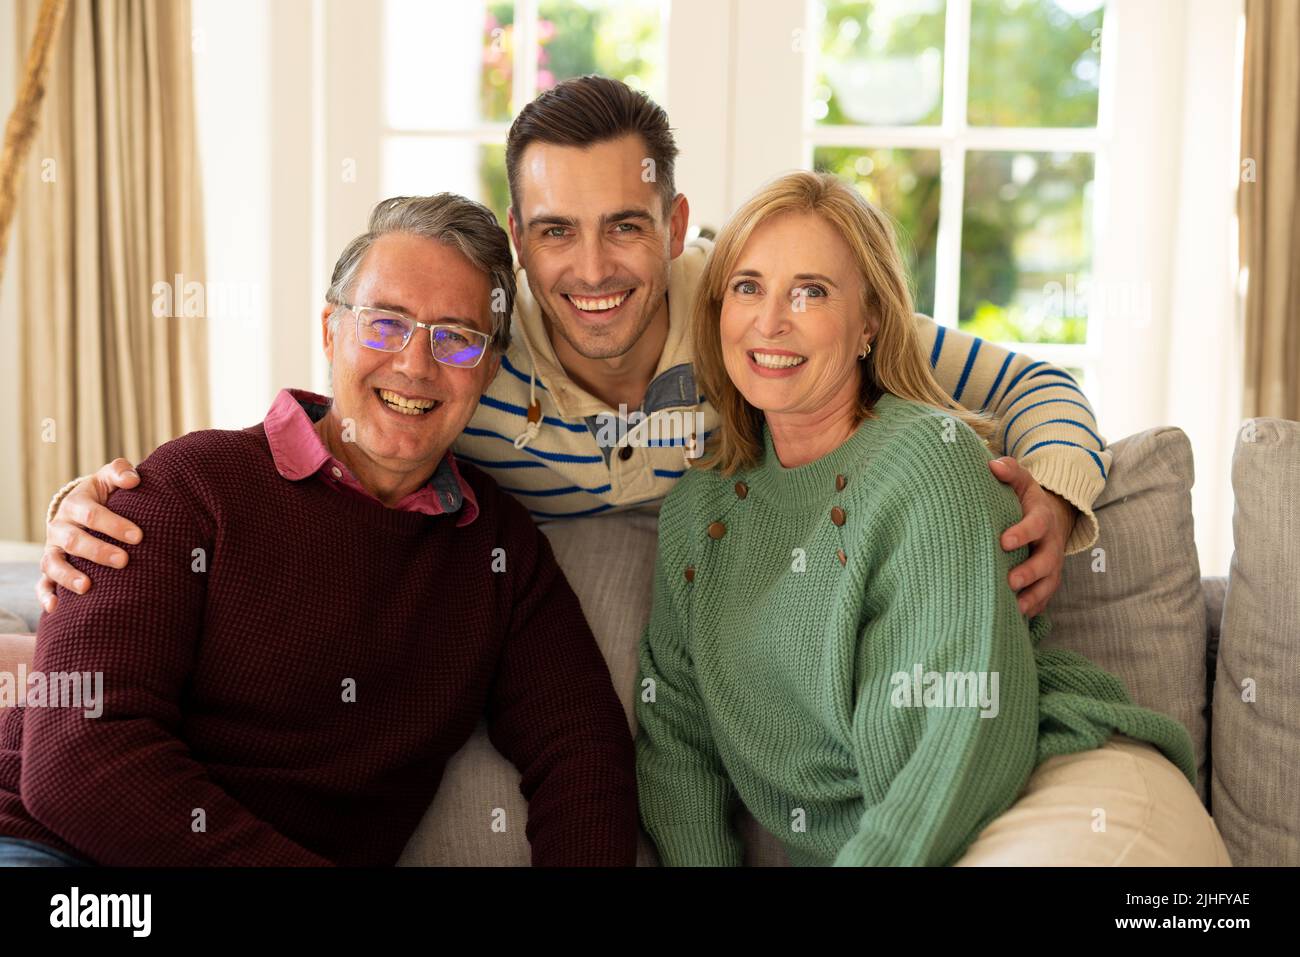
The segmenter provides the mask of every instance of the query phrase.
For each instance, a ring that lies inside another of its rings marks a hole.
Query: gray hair
[[[429,238],[457,249],[477,268],[488,274],[492,289],[491,318],[492,345],[501,353],[509,347],[510,320],[516,295],[516,283],[508,236],[491,211],[484,205],[454,193],[443,192],[429,196],[393,197],[379,202],[372,212],[366,232],[352,240],[338,258],[326,296],[327,302],[337,305],[347,300],[361,262],[377,238],[389,233],[407,233]],[[337,309],[330,321],[335,328],[338,322]]]

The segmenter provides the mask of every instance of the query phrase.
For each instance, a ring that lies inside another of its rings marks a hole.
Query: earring
[[[860,359],[865,359],[871,350],[871,344],[867,343],[857,357]]]

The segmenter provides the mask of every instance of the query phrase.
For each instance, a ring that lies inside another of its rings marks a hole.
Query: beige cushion
[[[1192,451],[1187,436],[1178,428],[1162,427],[1135,434],[1109,446],[1113,457],[1107,484],[1094,506],[1100,536],[1092,549],[1066,558],[1062,585],[1047,607],[1053,630],[1043,644],[1073,649],[1122,679],[1135,703],[1174,717],[1188,729],[1195,749],[1200,797],[1206,797],[1205,653],[1206,649],[1205,605],[1193,532],[1190,491],[1193,481]]]
[[[1234,545],[1220,638],[1214,694],[1213,767],[1213,811],[1236,866],[1300,865],[1300,588],[1300,422],[1260,417],[1247,423],[1239,434],[1231,468],[1235,502],[1233,526]]]
[[[20,664],[25,664],[30,671],[35,652],[35,637],[29,634],[0,634],[0,673],[13,676],[12,681],[16,682]],[[1,708],[4,702],[0,701]]]

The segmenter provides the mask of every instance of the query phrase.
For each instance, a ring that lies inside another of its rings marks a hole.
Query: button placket
[[[839,534],[841,547],[836,550],[836,557],[842,567],[847,567],[847,555],[845,550],[842,530],[847,520],[847,514],[844,508],[839,505],[834,505],[830,510],[830,520],[835,527],[841,530]],[[847,486],[847,476],[838,473],[835,478],[835,486],[837,493],[842,493]]]

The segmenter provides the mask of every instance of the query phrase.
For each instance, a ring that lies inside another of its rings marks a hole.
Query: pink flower
[[[539,70],[537,76],[537,84],[539,90],[546,90],[552,88],[556,83],[555,75],[550,70]]]

